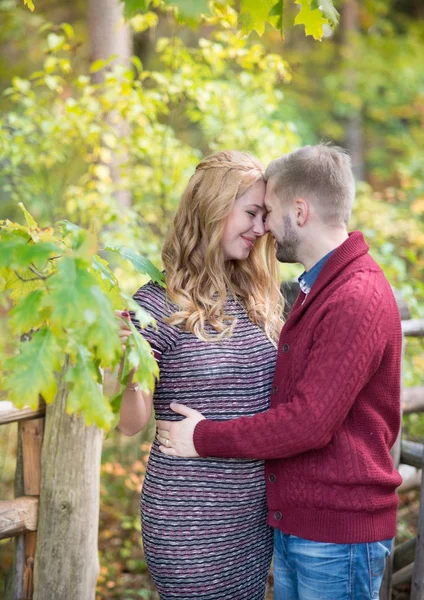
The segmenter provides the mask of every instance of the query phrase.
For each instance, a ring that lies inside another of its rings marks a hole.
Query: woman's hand
[[[118,332],[121,343],[123,349],[125,349],[127,340],[132,333],[127,323],[130,319],[129,311],[121,311],[115,310],[115,314],[117,318],[119,327],[119,331]]]

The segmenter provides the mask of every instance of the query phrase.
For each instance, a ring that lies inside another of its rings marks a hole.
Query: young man
[[[390,451],[400,428],[400,393],[401,331],[400,318],[392,291],[380,268],[368,253],[368,248],[360,232],[346,233],[355,190],[349,157],[339,148],[320,145],[305,147],[272,162],[266,172],[267,188],[265,202],[268,213],[266,227],[275,236],[278,259],[282,262],[301,262],[306,269],[300,279],[301,292],[281,333],[269,411],[254,416],[225,421],[207,421],[199,413],[181,405],[173,405],[173,409],[188,418],[178,422],[158,422],[158,435],[164,452],[171,455],[260,458],[266,459],[265,468],[269,514],[268,521],[275,531],[274,560],[275,598],[279,600],[337,600],[378,598],[386,557],[390,552],[396,529],[397,496],[395,490],[402,480],[393,466]]]

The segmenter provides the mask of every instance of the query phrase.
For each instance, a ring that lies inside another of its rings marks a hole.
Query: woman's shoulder
[[[167,297],[166,288],[158,283],[153,281],[149,281],[138,289],[133,296],[134,300],[149,312],[157,316],[168,316],[176,309]]]

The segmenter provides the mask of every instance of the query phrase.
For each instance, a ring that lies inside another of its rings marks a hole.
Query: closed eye
[[[253,217],[256,217],[256,213],[249,211],[247,211],[247,215],[248,214]]]

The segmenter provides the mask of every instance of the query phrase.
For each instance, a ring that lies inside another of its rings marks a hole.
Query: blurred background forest
[[[363,230],[373,253],[394,287],[402,293],[414,318],[424,318],[424,180],[424,3],[420,0],[341,0],[335,4],[341,16],[338,28],[325,30],[322,42],[317,42],[292,23],[297,11],[294,4],[285,10],[285,40],[270,26],[260,38],[255,32],[245,39],[237,32],[235,11],[225,2],[214,2],[211,16],[192,27],[179,23],[172,12],[155,9],[122,22],[122,6],[114,0],[38,0],[32,13],[18,0],[0,0],[0,219],[20,220],[18,202],[23,202],[42,226],[64,218],[99,232],[102,244],[126,244],[160,265],[160,247],[181,193],[200,157],[223,148],[251,151],[266,164],[272,159],[301,145],[325,140],[336,143],[350,150],[358,183],[358,193],[351,226]],[[105,442],[103,455],[100,541],[101,575],[98,588],[99,598],[157,598],[146,573],[140,537],[138,498],[153,429],[130,440],[114,431]],[[12,498],[16,425],[0,428],[0,499]],[[422,338],[407,340],[404,380],[407,386],[424,385],[424,351]],[[114,271],[123,287],[133,293],[144,281],[128,266],[116,261]],[[414,491],[404,496],[405,517],[400,526],[400,539],[406,539],[414,532]],[[410,440],[424,438],[423,416],[405,416],[405,431]],[[0,542],[0,579],[11,559],[12,541]],[[281,279],[296,277],[301,269],[281,265]]]

